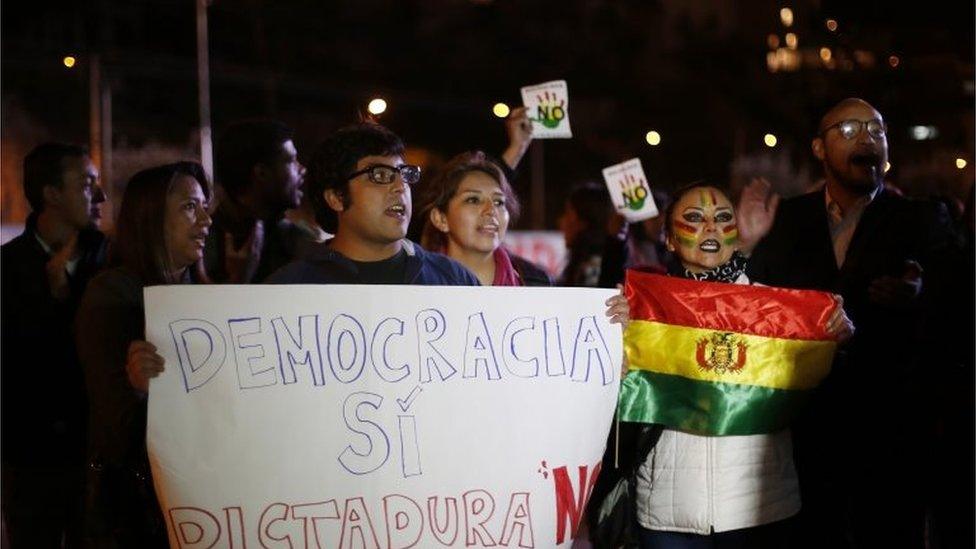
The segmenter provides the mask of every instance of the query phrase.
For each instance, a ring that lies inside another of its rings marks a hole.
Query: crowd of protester
[[[5,532],[11,547],[166,547],[168,528],[156,502],[145,444],[148,381],[167,367],[151,343],[144,341],[143,287],[160,284],[381,284],[618,287],[629,268],[700,280],[824,290],[837,295],[837,306],[824,327],[842,343],[832,373],[792,427],[774,434],[711,437],[654,426],[644,429],[627,450],[632,458],[616,469],[605,456],[604,476],[633,478],[636,488],[625,528],[610,534],[600,518],[606,490],[596,489],[579,535],[598,546],[685,547],[948,547],[972,542],[973,458],[973,195],[957,220],[939,202],[904,198],[884,184],[888,131],[881,113],[860,99],[845,99],[824,114],[811,146],[825,180],[810,193],[780,201],[766,181],[753,180],[734,203],[729,191],[713,180],[681,186],[671,195],[653,192],[661,215],[630,225],[614,209],[605,186],[589,182],[571,189],[559,221],[569,255],[564,270],[556,277],[504,247],[506,233],[519,216],[520,201],[511,184],[533,135],[526,111],[517,108],[506,122],[510,143],[499,157],[473,150],[453,157],[429,180],[404,159],[405,144],[395,133],[375,123],[359,123],[334,131],[312,150],[304,167],[290,129],[276,121],[246,120],[227,127],[216,139],[216,186],[198,163],[188,161],[149,167],[130,178],[119,203],[116,227],[111,242],[97,228],[104,196],[89,154],[83,147],[57,143],[39,145],[24,160],[24,192],[33,211],[22,235],[2,247],[2,497]],[[607,301],[607,317],[626,325],[630,309],[619,294]],[[406,238],[413,218],[422,235],[419,244]],[[420,216],[412,216],[416,189]]]

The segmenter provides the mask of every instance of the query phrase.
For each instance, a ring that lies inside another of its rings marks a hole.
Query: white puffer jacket
[[[666,429],[637,472],[637,518],[642,527],[654,530],[690,532],[704,535],[766,524],[787,518],[800,510],[800,496],[792,455],[791,435],[789,429],[771,434],[740,436],[702,436]]]
[[[800,510],[800,495],[793,459],[791,434],[788,428],[777,433],[742,436],[702,436],[666,429],[637,472],[637,519],[642,527],[653,530],[695,533],[704,535],[766,524],[787,518]],[[749,284],[748,278],[743,274],[734,283]]]

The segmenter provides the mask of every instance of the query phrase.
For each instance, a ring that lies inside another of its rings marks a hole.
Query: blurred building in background
[[[537,143],[525,158],[516,187],[527,204],[519,228],[552,228],[569,187],[583,180],[599,180],[601,167],[640,156],[653,186],[664,190],[701,178],[736,186],[754,175],[765,175],[785,194],[799,193],[819,178],[808,147],[818,117],[833,102],[854,94],[875,104],[887,118],[892,164],[888,179],[909,194],[963,199],[973,184],[974,55],[973,2],[953,1],[923,6],[880,1],[848,2],[833,0],[711,2],[703,0],[513,2],[494,0],[364,0],[354,3],[313,0],[213,0],[207,5],[211,115],[215,130],[240,117],[275,116],[296,128],[300,153],[307,153],[329,132],[358,118],[372,98],[383,97],[388,109],[377,117],[411,144],[411,156],[431,172],[446,158],[468,147],[500,152],[504,145],[503,124],[491,113],[494,103],[518,104],[520,86],[557,79],[568,80],[573,139]],[[20,189],[20,161],[28,149],[46,139],[102,143],[110,196],[118,197],[123,183],[139,167],[172,159],[199,157],[196,6],[192,0],[54,1],[6,3],[2,25],[2,132],[0,146],[0,221],[21,223],[28,211]]]

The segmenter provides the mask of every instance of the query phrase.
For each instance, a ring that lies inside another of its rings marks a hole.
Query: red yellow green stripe
[[[731,225],[722,229],[723,239],[723,245],[731,245],[738,241],[738,233],[737,226]]]
[[[659,423],[673,428],[713,435],[753,434],[785,427],[800,405],[828,373],[837,344],[825,330],[825,324],[836,305],[831,295],[823,292],[706,282],[630,271],[625,290],[631,305],[631,322],[624,334],[625,351],[631,371],[622,385],[618,412],[621,420]]]
[[[686,246],[695,246],[696,242],[695,237],[697,233],[697,229],[678,220],[673,221],[674,234],[675,238],[682,244]]]

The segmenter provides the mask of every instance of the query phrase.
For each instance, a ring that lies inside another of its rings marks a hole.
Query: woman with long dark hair
[[[211,221],[208,211],[211,193],[203,168],[195,162],[178,162],[141,171],[130,179],[122,199],[112,254],[112,267],[94,278],[88,286],[76,317],[76,336],[79,358],[84,370],[90,405],[89,428],[90,485],[86,515],[88,544],[98,547],[167,547],[167,532],[153,489],[145,446],[148,380],[163,370],[163,360],[144,339],[143,288],[150,285],[206,283],[201,260]]]

